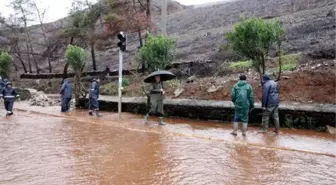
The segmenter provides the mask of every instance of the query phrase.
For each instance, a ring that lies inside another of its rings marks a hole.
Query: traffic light
[[[119,44],[117,44],[121,51],[126,51],[126,37],[123,32],[120,32],[118,35],[119,42],[117,43]]]

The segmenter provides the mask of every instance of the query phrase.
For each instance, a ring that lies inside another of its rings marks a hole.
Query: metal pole
[[[161,30],[163,34],[166,34],[167,14],[167,0],[162,0],[162,5],[161,20]]]
[[[119,99],[118,104],[118,119],[121,120],[121,116],[122,102],[122,75],[123,65],[122,67],[123,63],[123,55],[121,49],[119,49],[119,77],[118,94]]]

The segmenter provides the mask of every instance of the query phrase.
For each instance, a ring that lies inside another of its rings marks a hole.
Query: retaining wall
[[[326,125],[335,126],[335,119],[336,105],[330,104],[325,105],[321,104],[308,104],[286,103],[282,103],[279,108],[280,123],[282,127],[287,127],[313,129],[325,130]],[[234,107],[232,103],[228,101],[215,101],[199,100],[177,99],[167,99],[164,103],[164,108],[166,116],[196,119],[209,120],[232,121],[234,113]],[[141,97],[130,98],[128,97],[124,97],[122,103],[122,111],[140,114],[145,114],[147,109],[146,103],[148,99]],[[118,98],[109,96],[101,96],[99,101],[101,110],[117,112],[118,108]],[[262,110],[259,103],[257,103],[254,110],[250,114],[250,123],[260,124],[262,117]],[[88,102],[87,98],[80,100],[80,107],[87,108]]]

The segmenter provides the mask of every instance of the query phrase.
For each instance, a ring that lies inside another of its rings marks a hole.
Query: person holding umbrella
[[[159,120],[159,125],[165,125],[163,121],[164,111],[163,107],[164,95],[165,94],[164,89],[162,82],[165,81],[175,78],[175,75],[168,71],[158,71],[151,73],[144,81],[147,83],[152,83],[152,89],[150,92],[150,97],[149,95],[150,101],[149,100],[150,105],[150,109],[144,118],[146,124],[147,124],[149,115],[154,114],[159,117],[160,121]]]

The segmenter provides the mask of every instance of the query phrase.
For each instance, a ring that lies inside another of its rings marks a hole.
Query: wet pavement
[[[176,119],[166,119],[167,125],[162,127],[158,126],[155,119],[151,120],[147,126],[143,124],[142,116],[123,113],[123,121],[117,121],[117,114],[105,112],[102,118],[89,117],[86,111],[75,111],[65,114],[59,114],[59,107],[36,108],[18,104],[16,108],[33,111],[16,111],[13,117],[0,117],[0,185],[26,185],[35,184],[47,185],[80,184],[87,185],[114,184],[173,185],[198,184],[202,185],[233,184],[321,184],[334,184],[336,171],[336,144],[335,137],[326,133],[321,133],[312,131],[283,129],[280,135],[269,133],[264,135],[258,134],[256,128],[250,128],[247,137],[242,137],[241,134],[236,137],[230,135],[231,125],[221,123]],[[4,116],[4,111],[0,108],[0,113]]]

